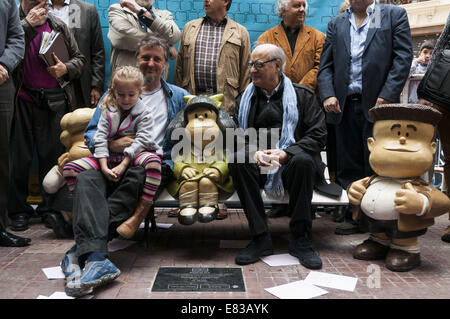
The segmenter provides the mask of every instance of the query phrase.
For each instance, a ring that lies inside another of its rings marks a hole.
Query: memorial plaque
[[[245,287],[241,268],[189,268],[167,267],[160,267],[151,291],[160,292],[174,291],[181,292],[245,292]]]

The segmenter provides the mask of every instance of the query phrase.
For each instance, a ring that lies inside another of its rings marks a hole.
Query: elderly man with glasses
[[[311,269],[318,269],[322,267],[321,259],[312,247],[311,234],[312,223],[311,212],[311,201],[315,182],[320,180],[322,174],[320,170],[320,152],[325,147],[327,133],[324,114],[313,91],[305,86],[293,83],[283,72],[286,61],[283,49],[272,44],[262,44],[255,47],[248,65],[252,82],[236,101],[235,120],[242,129],[268,130],[267,141],[262,140],[254,141],[247,138],[244,149],[238,149],[233,162],[229,164],[233,181],[249,223],[252,239],[249,245],[238,253],[235,260],[237,264],[244,265],[256,262],[262,256],[273,254],[273,247],[267,224],[263,201],[259,189],[263,187],[268,197],[281,198],[285,188],[290,196],[289,202],[291,239],[288,252],[299,259],[302,265]],[[264,145],[265,141],[269,148],[259,147],[255,154],[250,153],[250,144]],[[279,138],[277,145],[269,145],[272,138],[271,134],[278,134]],[[239,154],[246,154],[244,162]]]

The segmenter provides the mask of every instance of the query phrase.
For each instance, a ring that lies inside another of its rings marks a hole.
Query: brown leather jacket
[[[419,230],[432,226],[434,223],[434,218],[444,214],[450,211],[450,200],[446,195],[423,180],[419,178],[417,178],[405,182],[402,186],[402,189],[406,183],[410,182],[418,193],[425,195],[429,201],[429,206],[427,211],[424,215],[420,216],[399,213],[399,218],[397,222],[399,231],[405,232]],[[358,221],[360,214],[360,206],[355,206],[353,214],[353,219]],[[372,175],[365,185],[366,189],[377,175]]]
[[[69,61],[65,63],[68,73],[65,75],[66,79],[70,81],[64,88],[68,101],[71,112],[76,108],[76,99],[73,84],[71,80],[76,79],[80,77],[84,66],[86,62],[86,59],[79,49],[74,37],[64,22],[50,14],[47,17],[51,29],[61,33],[63,35],[68,51],[70,59]],[[25,18],[26,16],[21,6],[20,6],[19,12],[22,26],[25,33],[25,57],[27,56],[30,43],[37,34],[35,28],[30,25]],[[13,74],[13,77],[16,90],[16,96],[23,83],[24,69],[24,59],[15,70]]]
[[[319,68],[321,53],[325,39],[325,35],[318,30],[305,25],[300,29],[295,46],[294,55],[292,55],[292,51],[284,29],[281,24],[266,31],[258,38],[258,42],[269,43],[279,46],[284,50],[286,57],[286,64],[284,72],[291,80],[292,82],[304,85],[315,91],[317,87],[317,75]]]
[[[228,113],[233,114],[235,99],[239,93],[243,92],[250,82],[250,74],[247,65],[250,59],[251,49],[248,31],[241,25],[229,18],[228,18],[219,51],[216,80],[218,93],[224,93],[224,98],[223,107]],[[192,94],[196,94],[195,79],[194,75],[195,45],[204,17],[187,23],[183,30],[176,63],[175,80],[175,85],[187,90]]]

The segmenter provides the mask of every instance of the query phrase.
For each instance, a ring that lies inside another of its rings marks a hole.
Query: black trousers
[[[73,200],[73,228],[75,240],[77,247],[77,256],[79,257],[88,253],[97,252],[108,254],[107,245],[108,241],[115,237],[116,233],[115,229],[125,220],[129,218],[134,212],[143,190],[146,175],[144,168],[137,166],[128,169],[118,183],[111,182],[99,171],[89,170],[78,175]],[[166,185],[173,174],[168,165],[162,165],[162,185]],[[157,194],[159,194],[162,187],[159,187]]]
[[[64,151],[64,147],[60,141],[60,122],[63,115],[50,110],[45,102],[40,105],[36,105],[32,102],[28,102],[19,98],[13,125],[10,150],[11,168],[11,179],[8,206],[8,211],[11,218],[20,213],[25,213],[31,216],[33,213],[33,209],[26,201],[28,194],[28,185],[30,168],[32,163],[35,148],[36,148],[39,165],[39,185],[41,185],[45,176],[52,167],[57,164],[57,159]]]
[[[14,108],[14,85],[12,79],[10,78],[0,86],[0,230],[5,230],[7,226],[7,208],[10,177],[10,167],[9,156],[10,150],[9,146]]]
[[[293,239],[301,237],[308,236],[312,226],[311,207],[315,173],[315,163],[312,157],[306,153],[300,153],[295,155],[286,163],[282,174],[283,184],[286,190],[289,194],[289,210],[291,215],[290,228]],[[263,201],[260,194],[260,189],[264,187],[266,176],[261,174],[256,164],[248,163],[230,163],[229,166],[234,185],[249,223],[250,232],[253,237],[268,232],[267,218],[265,213]]]
[[[336,130],[336,183],[345,189],[354,181],[373,175],[369,162],[369,157],[370,153],[367,146],[367,139],[372,136],[373,123],[370,123],[365,117],[363,107],[360,101],[353,101],[347,97],[342,122],[335,126]]]

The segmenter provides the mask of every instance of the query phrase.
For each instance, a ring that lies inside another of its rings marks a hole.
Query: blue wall
[[[251,42],[254,43],[262,32],[278,24],[280,20],[276,13],[276,0],[233,0],[232,5],[228,13],[230,17],[247,28],[250,35]],[[204,16],[203,7],[203,0],[155,0],[154,7],[171,11],[177,24],[181,30],[188,21]],[[306,20],[306,24],[316,28],[325,33],[328,21],[337,14],[342,0],[308,0],[309,7]],[[109,70],[110,44],[107,38],[108,26],[108,8],[111,4],[120,2],[120,0],[84,0],[93,4],[97,7],[101,21],[106,52],[106,63],[107,79],[109,79]],[[171,61],[171,65],[169,81],[172,81],[175,61]]]

